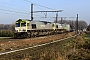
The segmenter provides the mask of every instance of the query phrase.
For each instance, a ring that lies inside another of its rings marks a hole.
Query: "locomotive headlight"
[[[26,31],[24,28],[23,31]]]
[[[18,30],[21,31],[21,29]]]
[[[15,30],[15,32],[18,32],[18,30]]]

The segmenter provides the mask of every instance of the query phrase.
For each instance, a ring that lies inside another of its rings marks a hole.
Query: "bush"
[[[84,42],[86,43],[83,45],[84,50],[85,49],[90,49],[90,40]]]
[[[14,35],[14,31],[10,30],[0,30],[0,37],[13,37]]]

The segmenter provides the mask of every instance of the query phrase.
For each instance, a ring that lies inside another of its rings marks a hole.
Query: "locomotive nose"
[[[19,32],[17,31],[19,30],[15,30],[15,33]]]

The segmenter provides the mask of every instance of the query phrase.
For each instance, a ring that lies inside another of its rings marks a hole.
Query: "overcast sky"
[[[89,18],[90,20],[90,12],[89,14],[90,10],[90,0],[0,0],[0,24],[11,24],[15,22],[16,20],[20,18],[25,19],[30,19],[30,6],[31,2],[34,3],[34,11],[41,10],[39,11],[46,10],[51,10],[53,9],[58,10],[63,10],[63,11],[59,13],[59,17],[67,17],[67,19],[69,19],[73,20],[71,19],[75,20],[75,18],[68,18],[71,17],[76,17],[76,14],[79,14],[79,20],[83,20],[87,22],[89,25],[90,21]],[[43,20],[39,17],[45,17],[46,13],[34,13],[34,20],[41,20],[39,19]],[[47,13],[47,17],[55,17],[55,13]],[[56,19],[54,18],[47,18],[47,19],[45,18],[47,21],[53,21]],[[38,4],[41,6],[36,5]],[[40,7],[43,6],[45,7]],[[44,8],[47,7],[49,8]],[[52,9],[48,9],[51,8],[52,8]],[[44,18],[42,19],[44,20]],[[60,18],[59,19],[60,21]]]

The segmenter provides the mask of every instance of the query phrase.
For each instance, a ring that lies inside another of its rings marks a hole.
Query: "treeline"
[[[14,24],[0,24],[0,30],[14,30]]]
[[[62,23],[70,24],[70,25],[72,29],[76,29],[76,21],[70,20],[60,20],[56,22],[59,22],[57,23],[64,24]],[[87,28],[88,24],[84,21],[83,20],[79,20],[78,23],[78,29],[81,30]]]
[[[14,24],[0,24],[0,37],[13,37],[14,36],[14,32],[15,28],[14,30]]]
[[[70,20],[59,20],[58,23],[63,24],[63,23],[70,24],[70,25],[72,29],[76,29],[76,21]],[[0,30],[16,30],[14,28],[14,24],[0,24]],[[78,26],[79,30],[84,29],[88,27],[88,25],[85,21],[81,20],[78,21]]]
[[[15,31],[14,24],[0,24],[0,37],[4,37],[2,36],[8,37],[12,37],[14,34],[14,29]],[[71,28],[72,29],[76,29],[76,21],[70,20],[60,20],[56,22],[59,22],[57,23],[64,24],[62,23],[70,24]],[[88,25],[85,21],[79,20],[78,23],[78,29],[80,30],[84,29],[88,27]]]
[[[87,28],[88,31],[90,31],[90,23],[89,26]]]

